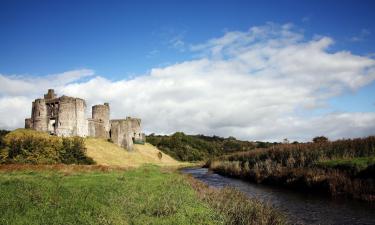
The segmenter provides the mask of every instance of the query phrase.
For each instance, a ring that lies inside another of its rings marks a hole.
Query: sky
[[[110,102],[112,119],[130,116],[142,118],[142,124],[146,133],[169,134],[178,131],[193,134],[232,136],[245,140],[280,141],[284,139],[306,141],[318,135],[324,135],[332,139],[361,137],[375,134],[375,24],[375,1],[283,1],[121,1],[35,1],[0,0],[0,129],[15,129],[24,125],[24,118],[31,115],[31,101],[40,97],[50,88],[54,88],[58,94],[86,98],[89,117],[91,104]]]

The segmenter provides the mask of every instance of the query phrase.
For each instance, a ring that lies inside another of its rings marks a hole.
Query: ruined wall
[[[108,139],[109,137],[109,131],[108,133],[105,129],[104,122],[99,120],[89,119],[88,120],[88,136],[99,138],[104,138]]]
[[[114,120],[110,120],[110,108],[108,103],[104,103],[103,105],[96,105],[92,107],[92,118],[86,119],[86,102],[82,99],[65,96],[57,98],[53,89],[49,89],[47,94],[44,95],[44,99],[36,99],[32,104],[32,113],[31,118],[25,118],[25,128],[31,128],[39,131],[43,131],[60,136],[89,136],[101,138],[110,138],[116,144],[131,151],[134,142],[145,141],[145,136],[142,132],[141,127],[141,119],[128,117],[126,119]]]
[[[116,120],[112,120],[110,121],[111,125],[111,128],[110,135],[112,142],[116,144],[129,150],[133,150],[132,149],[134,142],[144,142],[145,140],[145,135],[142,133],[141,128],[141,120],[137,118],[134,118],[128,117],[125,119]]]
[[[48,90],[47,94],[44,95],[44,99],[53,99],[57,98],[57,96],[54,91],[54,89],[48,89]]]
[[[45,101],[44,99],[36,99],[32,104],[32,121],[33,129],[40,131],[47,131],[48,129],[48,125],[47,110],[46,106]]]
[[[130,125],[130,127],[131,137],[133,138],[133,142],[134,141],[144,142],[145,140],[145,136],[142,132],[141,125],[141,119],[137,118],[135,118],[127,117],[126,120],[128,120]]]
[[[128,120],[123,120],[125,119],[121,120],[111,120],[111,138],[112,142],[128,150],[132,150],[133,144],[131,133],[131,125]]]
[[[30,129],[33,128],[33,123],[32,118],[26,118],[25,121],[25,127],[26,129]]]
[[[57,136],[87,136],[88,132],[88,122],[86,118],[86,104],[83,99],[75,98],[65,96],[59,97],[58,121],[56,132]]]
[[[77,98],[76,99],[76,116],[77,122],[76,120],[77,126],[77,131],[76,135],[79,136],[84,137],[88,135],[88,126],[86,116],[86,104],[85,100]]]

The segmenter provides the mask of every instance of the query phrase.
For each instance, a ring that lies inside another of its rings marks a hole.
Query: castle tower
[[[86,102],[82,99],[69,97],[67,96],[63,96],[59,98],[59,103],[57,125],[56,134],[59,136],[87,136],[88,133],[87,128],[87,122],[85,113],[86,111]]]
[[[104,103],[103,105],[94,105],[92,108],[92,119],[100,121],[102,121],[104,125],[104,129],[108,134],[110,129],[110,124],[109,120],[110,116],[110,108],[108,103]]]
[[[47,109],[46,104],[44,99],[36,99],[32,104],[32,123],[33,129],[40,131],[47,131],[48,129],[48,124]]]

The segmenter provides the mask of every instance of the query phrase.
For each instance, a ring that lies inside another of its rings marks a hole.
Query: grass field
[[[66,173],[55,169],[45,170],[30,170],[26,169],[13,171],[5,170],[0,171],[0,224],[127,224],[223,224],[223,217],[199,199],[184,177],[174,172],[163,171],[157,166],[147,166],[126,171],[116,170],[110,170],[105,172],[96,170],[96,166],[89,166],[93,171]]]
[[[188,163],[179,162],[168,155],[163,153],[160,159],[158,155],[160,151],[155,147],[147,143],[143,145],[138,144],[134,145],[134,149],[132,151],[128,151],[108,141],[103,139],[91,138],[85,138],[85,145],[87,149],[87,155],[93,158],[97,164],[104,165],[112,166],[129,167],[137,167],[144,164],[151,164],[163,166],[179,166],[188,165]]]

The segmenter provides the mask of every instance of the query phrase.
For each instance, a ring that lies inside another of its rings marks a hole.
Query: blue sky
[[[8,1],[0,0],[0,74],[9,79],[13,77],[42,78],[48,75],[83,69],[92,70],[94,74],[111,82],[130,81],[139,77],[150,76],[154,68],[166,68],[178,64],[207,58],[202,52],[192,51],[192,46],[196,46],[216,38],[220,38],[231,32],[246,32],[251,28],[271,23],[279,25],[293,24],[292,32],[303,35],[299,42],[304,43],[328,36],[333,42],[325,49],[325,53],[350,52],[351,55],[374,59],[375,55],[375,1],[206,1],[37,1]],[[334,113],[354,113],[375,112],[375,83],[370,80],[354,88],[346,88],[323,101],[322,106],[309,110],[302,110],[301,116],[322,116]],[[87,83],[94,78],[90,75],[81,77],[72,83]],[[198,130],[187,129],[191,132],[200,132],[213,133],[214,127]],[[59,88],[68,92],[66,86],[72,82],[68,82]],[[169,133],[172,129],[162,129],[159,131]],[[294,109],[301,107],[302,103],[294,105]],[[1,96],[9,96],[11,94],[3,92]],[[183,127],[176,125],[173,129],[182,129]],[[242,137],[249,137],[247,130]],[[230,134],[227,128],[223,135]],[[370,131],[375,131],[371,126]],[[227,123],[227,127],[233,126]]]
[[[1,29],[0,42],[0,72],[8,74],[46,74],[57,73],[64,70],[86,67],[95,69],[97,73],[114,79],[121,78],[125,75],[141,74],[153,67],[177,62],[191,58],[191,54],[173,49],[173,39],[176,38],[187,43],[199,43],[211,38],[220,36],[227,30],[243,30],[269,22],[297,24],[308,36],[317,35],[327,35],[335,39],[336,43],[332,50],[345,49],[357,54],[365,55],[375,53],[375,13],[375,1],[253,1],[65,1],[1,1],[0,3],[0,25]],[[364,38],[359,41],[350,41],[353,37]],[[366,30],[370,34],[362,34],[362,30]]]

